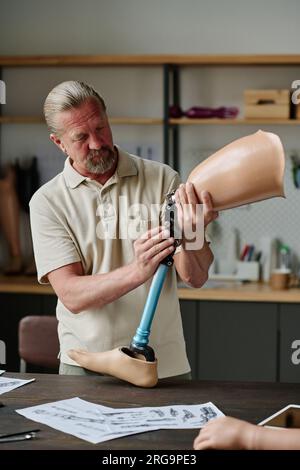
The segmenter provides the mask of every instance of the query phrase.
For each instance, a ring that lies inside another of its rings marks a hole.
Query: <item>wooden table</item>
[[[67,450],[148,450],[171,449],[192,450],[193,440],[197,434],[198,430],[163,430],[148,432],[109,441],[99,444],[91,444],[72,436],[19,416],[14,410],[26,407],[74,397],[77,396],[85,400],[111,407],[123,407],[152,406],[176,404],[198,404],[211,401],[226,414],[256,423],[260,421],[286,405],[292,403],[300,403],[300,385],[296,384],[229,382],[184,381],[169,379],[161,380],[155,389],[144,389],[135,387],[113,378],[99,377],[62,376],[46,374],[35,374],[36,381],[1,396],[1,400],[5,406],[0,409],[0,421],[1,433],[5,427],[5,423],[12,425],[23,420],[29,429],[40,428],[37,437],[29,441],[24,441],[0,444],[0,450]],[[4,377],[32,378],[33,374],[11,374],[6,373]]]

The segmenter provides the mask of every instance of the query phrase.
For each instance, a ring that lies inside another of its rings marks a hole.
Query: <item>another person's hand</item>
[[[195,450],[214,449],[233,449],[237,450],[242,449],[253,449],[254,437],[256,430],[256,426],[252,424],[230,417],[221,417],[212,420],[203,427],[194,441],[193,446]]]
[[[218,212],[213,209],[213,207],[210,193],[206,191],[201,191],[201,201],[199,201],[193,184],[189,182],[188,183],[180,185],[175,194],[175,200],[176,204],[179,228],[182,230],[183,236],[183,244],[185,239],[184,235],[189,234],[196,233],[197,230],[204,230],[207,225],[218,217]],[[197,210],[197,205],[199,205],[202,204],[201,211]]]
[[[160,262],[166,257],[174,251],[174,238],[170,238],[168,231],[163,228],[165,227],[157,227],[147,231],[138,239],[134,243],[135,260],[133,262],[136,273],[142,283],[148,280],[155,272]]]

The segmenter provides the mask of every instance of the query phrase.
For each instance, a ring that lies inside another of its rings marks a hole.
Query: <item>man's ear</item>
[[[63,153],[67,154],[66,148],[65,147],[62,141],[53,133],[51,133],[50,136],[50,140],[61,149]]]

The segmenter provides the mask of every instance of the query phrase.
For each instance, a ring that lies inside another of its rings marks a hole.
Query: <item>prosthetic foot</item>
[[[134,385],[146,388],[154,387],[157,383],[158,379],[157,368],[157,360],[150,362],[145,360],[144,356],[135,355],[132,351],[125,347],[121,347],[109,351],[92,353],[82,350],[70,350],[68,353],[69,357],[75,361],[81,366],[92,371],[110,375],[126,381]]]

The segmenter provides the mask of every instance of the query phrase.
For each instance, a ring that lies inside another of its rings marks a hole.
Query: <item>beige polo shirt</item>
[[[47,273],[68,264],[81,261],[85,275],[89,275],[109,272],[132,262],[134,258],[133,242],[136,237],[149,228],[160,224],[161,206],[167,193],[179,185],[179,175],[168,166],[136,157],[118,149],[119,153],[118,165],[115,173],[104,185],[81,175],[72,167],[69,159],[66,160],[64,170],[35,193],[30,202],[31,223],[33,242],[39,283],[48,283]],[[70,348],[79,348],[94,352],[109,350],[122,345],[129,345],[139,324],[151,282],[151,278],[148,282],[102,308],[94,307],[76,314],[71,313],[59,299],[57,305],[58,330],[60,342],[60,358],[63,363],[78,365],[66,355]],[[169,270],[158,304],[152,326],[149,344],[154,348],[158,361],[159,378],[187,373],[191,370],[187,359],[177,292],[176,273],[174,267]]]

